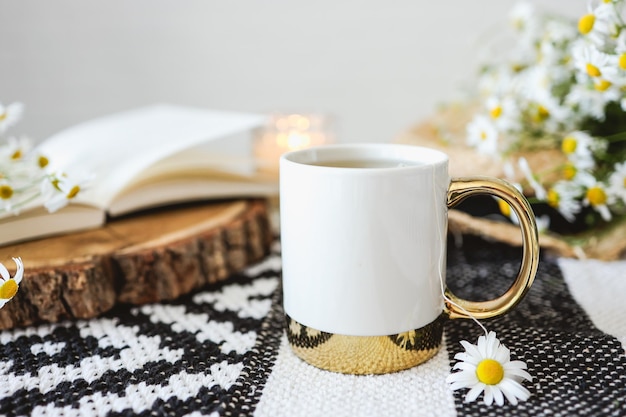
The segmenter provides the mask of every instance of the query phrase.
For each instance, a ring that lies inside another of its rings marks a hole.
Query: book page
[[[17,216],[8,217],[0,220],[0,245],[23,241],[31,239],[84,230],[101,226],[105,220],[105,211],[91,206],[85,206],[77,204],[73,204],[65,207],[54,213],[50,213],[42,207],[35,208],[21,213]]]
[[[106,209],[118,193],[149,167],[154,166],[157,162],[195,146],[210,147],[211,143],[239,132],[249,131],[265,122],[265,117],[260,115],[217,111],[163,104],[159,104],[108,116],[85,122],[65,130],[49,138],[40,145],[39,151],[50,158],[52,169],[67,170],[93,173],[95,179],[91,187],[76,198],[81,202]],[[249,153],[249,149],[242,149],[242,153]]]

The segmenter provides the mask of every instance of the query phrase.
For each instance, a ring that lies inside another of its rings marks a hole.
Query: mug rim
[[[380,172],[421,169],[449,163],[449,156],[441,151],[433,148],[411,145],[387,143],[355,143],[353,144],[325,144],[287,152],[280,156],[281,163],[288,163],[320,170],[339,170],[349,172]],[[317,163],[331,162],[343,159],[369,160],[374,159],[392,159],[390,158],[418,163],[414,165],[409,165],[386,167],[344,167],[320,165]]]

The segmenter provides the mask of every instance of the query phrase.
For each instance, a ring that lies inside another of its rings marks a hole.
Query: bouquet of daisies
[[[34,151],[29,138],[12,136],[4,137],[5,133],[21,119],[24,106],[20,103],[13,103],[5,106],[0,102],[0,139],[4,139],[0,145],[0,215],[7,214],[19,214],[20,210],[36,202],[42,202],[48,211],[53,212],[63,207],[71,200],[77,196],[88,180],[85,176],[81,177],[70,175],[65,172],[54,172],[49,170],[49,161],[47,157]]]
[[[624,0],[605,0],[592,3],[578,21],[538,14],[529,3],[518,4],[511,12],[515,41],[509,55],[501,62],[492,62],[482,68],[479,81],[481,107],[467,126],[467,142],[479,152],[501,160],[510,176],[526,178],[519,186],[531,190],[531,202],[542,202],[557,210],[567,221],[573,222],[582,217],[588,227],[626,215],[626,25],[621,13]],[[530,167],[525,158],[518,157],[525,152],[539,152],[550,149],[559,149],[559,155],[550,166]]]

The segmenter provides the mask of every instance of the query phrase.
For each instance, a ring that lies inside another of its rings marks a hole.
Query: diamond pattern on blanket
[[[487,328],[496,332],[499,338],[511,351],[512,358],[526,361],[534,382],[524,384],[531,392],[531,398],[515,407],[507,403],[502,407],[485,407],[481,400],[469,404],[462,402],[466,391],[454,392],[458,416],[532,416],[548,414],[556,416],[591,415],[626,415],[626,357],[619,341],[597,329],[584,311],[572,298],[555,259],[543,257],[534,283],[524,300],[509,313],[501,317],[483,321]],[[498,244],[492,244],[467,236],[462,248],[450,247],[447,283],[456,295],[474,300],[483,300],[496,297],[506,291],[515,278],[519,267],[520,249]],[[455,364],[454,355],[463,350],[459,340],[476,341],[482,330],[470,320],[448,321],[446,328],[446,337],[451,364]]]
[[[0,332],[0,414],[8,416],[37,415],[89,416],[94,415],[120,416],[135,415],[207,415],[215,412],[225,416],[245,413],[256,403],[273,362],[281,333],[281,318],[276,317],[273,328],[271,309],[279,282],[280,270],[275,268],[279,256],[275,253],[260,264],[241,274],[232,277],[224,284],[211,286],[170,303],[120,307],[100,318],[87,321],[68,322]]]

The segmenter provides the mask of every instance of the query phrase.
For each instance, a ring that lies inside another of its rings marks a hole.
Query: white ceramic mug
[[[448,156],[438,150],[408,145],[384,144],[355,144],[322,146],[287,153],[280,158],[280,204],[284,307],[286,316],[288,339],[295,353],[307,362],[324,369],[355,374],[392,372],[417,365],[435,354],[441,344],[444,317],[491,317],[504,313],[518,302],[531,285],[537,268],[539,247],[533,212],[523,195],[511,185],[501,180],[483,177],[455,179],[448,177]],[[508,202],[519,218],[524,242],[521,268],[516,281],[506,293],[494,300],[482,302],[471,302],[457,298],[446,289],[448,300],[444,299],[447,220],[448,209],[472,194],[494,194]]]

